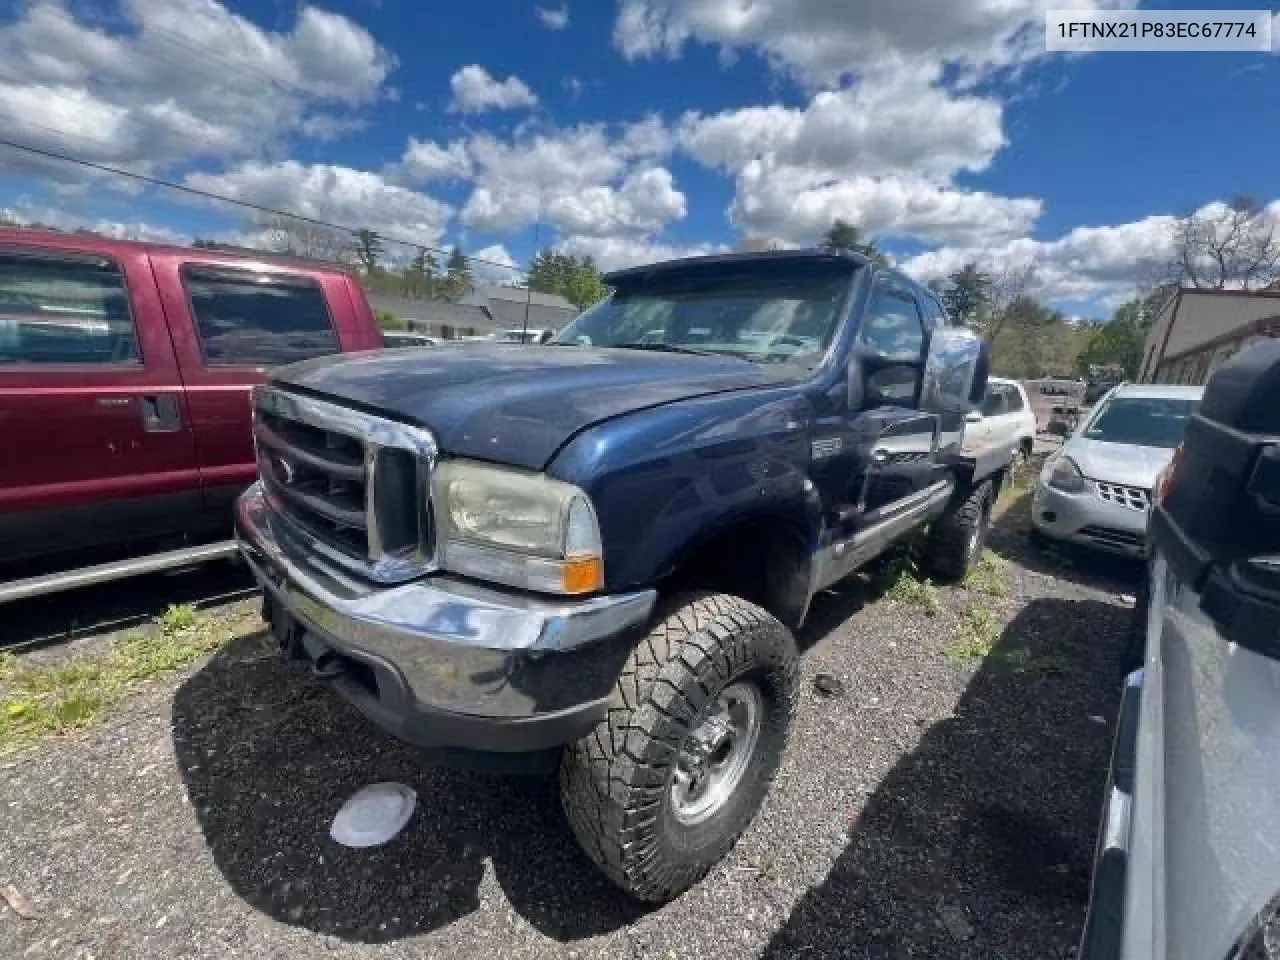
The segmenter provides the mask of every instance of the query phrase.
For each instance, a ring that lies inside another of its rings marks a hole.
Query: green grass
[[[914,560],[909,554],[904,552],[889,559],[881,576],[887,598],[907,605],[919,607],[929,617],[936,617],[942,610],[941,596],[936,586],[927,577],[922,577]]]
[[[964,662],[986,658],[992,651],[1000,635],[1000,625],[994,614],[986,607],[974,604],[968,607],[961,613],[961,638],[947,650],[947,657],[954,662]]]
[[[0,660],[0,755],[47,735],[64,733],[94,725],[110,705],[122,698],[134,683],[180,669],[224,645],[234,632],[212,616],[200,616],[191,605],[171,606],[158,621],[156,629],[131,633],[114,642],[106,653],[51,665],[24,665],[8,654]]]
[[[984,549],[977,562],[966,577],[962,585],[967,589],[994,597],[1006,597],[1009,591],[1006,576],[1008,562],[989,549]]]

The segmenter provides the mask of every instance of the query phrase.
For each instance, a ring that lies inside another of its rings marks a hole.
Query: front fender
[[[769,518],[785,519],[807,547],[805,561],[818,541],[823,517],[819,497],[808,476],[812,407],[795,387],[709,396],[634,414],[596,426],[575,438],[556,458],[548,472],[587,491],[597,509],[604,543],[606,583],[611,591],[655,583],[707,539],[739,522]]]

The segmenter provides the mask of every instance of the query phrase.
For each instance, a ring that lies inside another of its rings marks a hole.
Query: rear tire
[[[932,524],[923,561],[934,579],[944,582],[956,582],[964,579],[981,554],[990,521],[993,492],[992,482],[988,480],[973,488],[968,497],[958,505],[949,505],[946,512]]]
[[[629,657],[611,697],[608,713],[591,735],[566,749],[560,770],[561,799],[569,823],[584,851],[614,883],[638,899],[655,903],[669,901],[696,883],[727,854],[758,811],[780,763],[795,706],[796,644],[789,630],[767,612],[743,599],[723,594],[700,594],[679,598]]]

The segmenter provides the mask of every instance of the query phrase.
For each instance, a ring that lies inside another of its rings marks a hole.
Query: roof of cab
[[[692,257],[624,268],[604,275],[605,282],[612,286],[638,278],[703,267],[726,266],[747,263],[770,263],[819,260],[831,262],[844,261],[854,266],[873,267],[881,274],[887,275],[925,295],[936,298],[933,293],[899,270],[876,263],[864,255],[852,251],[822,248],[741,252]]]
[[[274,266],[288,266],[303,270],[333,272],[354,275],[353,267],[337,262],[271,253],[244,248],[209,248],[120,239],[95,234],[17,227],[0,227],[0,246],[25,243],[61,247],[106,254],[119,254],[131,251],[144,250],[149,252],[180,255],[208,261],[236,261],[248,264],[259,263]]]

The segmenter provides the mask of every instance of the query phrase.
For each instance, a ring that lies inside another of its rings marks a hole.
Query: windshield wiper
[[[614,349],[623,349],[642,350],[703,356],[723,356],[715,352],[691,347],[665,343],[639,342],[625,342],[623,343],[609,345]]]

